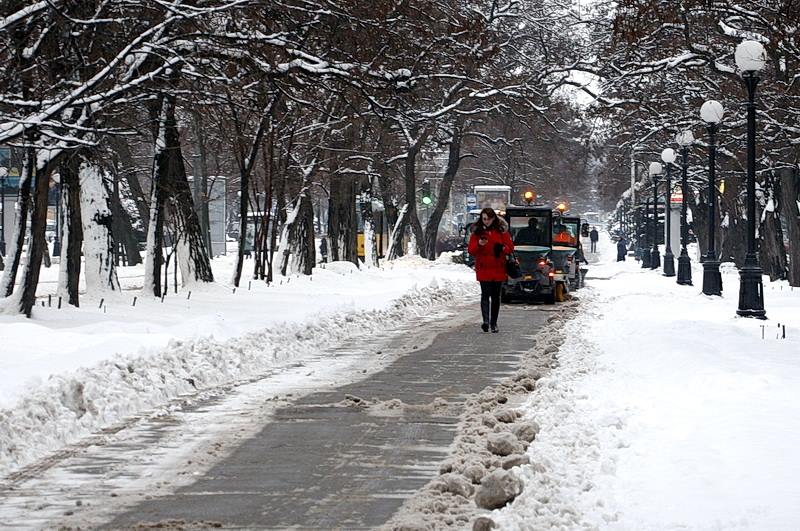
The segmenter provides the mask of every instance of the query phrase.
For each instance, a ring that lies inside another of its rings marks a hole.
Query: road
[[[331,360],[318,359],[294,367],[294,374],[275,374],[261,381],[205,394],[160,415],[147,417],[76,447],[0,491],[0,528],[89,528],[124,529],[156,526],[177,529],[212,527],[259,529],[358,529],[378,527],[389,519],[405,500],[434,477],[453,440],[465,398],[513,373],[536,332],[550,314],[548,307],[520,305],[503,306],[499,334],[481,333],[476,305],[455,309],[413,327],[387,332],[386,337],[371,337],[331,354]],[[335,359],[351,360],[333,378],[325,368]]]

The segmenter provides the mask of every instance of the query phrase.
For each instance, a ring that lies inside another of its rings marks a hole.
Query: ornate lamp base
[[[674,256],[671,250],[667,249],[664,255],[663,268],[663,275],[667,277],[671,277],[675,276]]]
[[[690,258],[686,252],[682,251],[678,259],[677,283],[681,285],[686,285],[690,286],[693,285],[692,281],[691,262]]]
[[[740,271],[740,280],[739,303],[737,314],[743,317],[750,317],[760,319],[766,319],[766,313],[764,308],[762,275],[763,273],[760,267],[756,265],[745,265]]]
[[[707,259],[703,262],[703,281],[702,292],[706,295],[712,295],[721,296],[722,288],[721,274],[719,268],[720,263],[718,261]]]
[[[661,266],[661,260],[660,253],[657,247],[652,250],[651,255],[650,268],[655,269]]]

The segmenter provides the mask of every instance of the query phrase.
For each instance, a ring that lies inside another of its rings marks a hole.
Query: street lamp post
[[[2,214],[0,214],[0,255],[4,257],[6,256],[5,227],[6,208],[5,199],[5,191],[7,175],[7,170],[4,168],[0,168],[0,207],[2,207]]]
[[[706,123],[709,136],[709,167],[708,190],[708,223],[709,227],[708,238],[708,247],[705,260],[703,262],[704,271],[702,292],[707,295],[721,295],[722,284],[715,242],[716,218],[715,210],[716,196],[715,169],[716,143],[716,135],[725,111],[719,102],[711,100],[703,104],[700,111],[702,120]]]
[[[620,216],[621,220],[621,232],[624,237],[628,236],[629,229],[628,224],[628,216],[629,202],[626,198],[623,202],[621,214]]]
[[[57,189],[56,206],[55,232],[53,242],[53,256],[60,256],[61,250],[61,241],[60,237],[61,229],[61,213],[60,209],[61,201],[61,195],[62,191],[59,174],[53,174],[53,180],[55,181]]]
[[[670,148],[667,148],[662,151],[661,157],[666,167],[665,211],[665,229],[666,233],[665,240],[665,250],[663,266],[663,272],[664,276],[671,277],[675,276],[674,255],[671,246],[671,197],[672,193],[671,172],[671,168],[676,158],[674,150]]]
[[[649,232],[649,220],[650,200],[648,196],[644,204],[640,216],[642,221],[642,225],[641,229],[637,235],[637,240],[640,251],[640,256],[642,263],[641,267],[649,269],[651,262],[651,252],[649,248],[648,234]]]
[[[651,162],[649,166],[649,173],[653,182],[653,227],[652,232],[653,244],[651,253],[650,268],[655,269],[661,266],[661,259],[658,244],[658,176],[663,172],[663,168],[661,164],[657,162]]]
[[[687,251],[688,237],[687,208],[687,203],[689,191],[687,182],[688,164],[688,149],[694,141],[693,133],[689,130],[676,134],[676,142],[681,147],[682,165],[682,193],[681,216],[681,251],[678,260],[678,266],[677,283],[681,285],[692,285],[691,261]]]
[[[758,73],[765,66],[766,60],[764,48],[758,41],[744,41],[736,47],[735,57],[737,65],[742,74],[748,92],[747,113],[747,251],[743,267],[740,270],[739,304],[737,311],[738,316],[766,319],[763,296],[762,272],[756,251],[755,175],[756,156],[755,151],[755,126],[756,110],[755,97],[756,87],[759,80]]]

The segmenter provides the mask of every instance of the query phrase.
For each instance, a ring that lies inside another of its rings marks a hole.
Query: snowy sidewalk
[[[238,291],[224,283],[231,276],[233,256],[214,260],[216,284],[194,288],[192,293],[170,294],[163,300],[143,296],[140,290],[125,291],[102,302],[84,297],[81,308],[37,307],[32,320],[16,315],[0,315],[0,477],[92,432],[149,409],[162,406],[181,394],[250,379],[315,353],[350,336],[395,325],[475,293],[474,273],[463,266],[451,263],[447,256],[435,264],[414,256],[389,263],[383,268],[358,271],[353,264],[339,262],[316,269],[311,277],[295,276],[272,285],[244,280]],[[137,268],[127,268],[121,275],[136,278]]]
[[[717,298],[701,295],[702,269],[695,262],[694,287],[679,286],[658,272],[642,269],[636,261],[616,263],[611,242],[601,238],[601,264],[590,266],[587,288],[577,294],[582,300],[580,314],[565,326],[568,340],[559,353],[559,366],[539,386],[525,409],[543,428],[528,453],[535,466],[526,468],[524,492],[514,503],[493,516],[506,529],[720,529],[787,530],[800,528],[800,456],[800,403],[796,395],[800,380],[800,290],[792,290],[784,283],[764,283],[768,321],[737,318],[738,274],[730,269],[723,273],[724,297]],[[784,330],[777,325],[786,326],[786,339],[778,339]]]

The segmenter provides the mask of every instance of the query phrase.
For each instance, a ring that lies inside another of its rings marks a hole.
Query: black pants
[[[596,252],[597,241],[593,240],[591,240],[591,247],[590,252]]]
[[[490,323],[491,326],[496,326],[498,318],[500,305],[500,297],[502,281],[480,281],[481,291],[481,310],[484,323]]]

